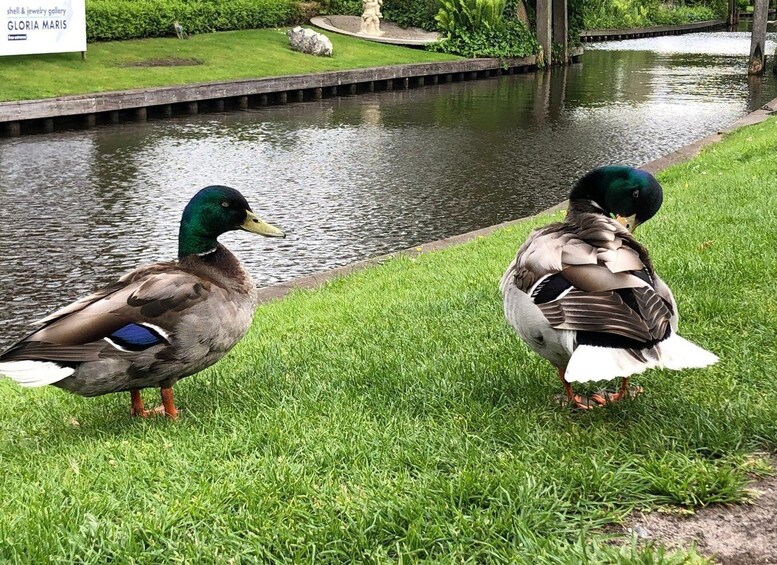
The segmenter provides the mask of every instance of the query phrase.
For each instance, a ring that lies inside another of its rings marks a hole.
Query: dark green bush
[[[386,20],[390,21],[404,27],[417,27],[428,30],[437,30],[435,18],[439,7],[436,0],[385,0],[382,11]]]
[[[426,47],[434,51],[456,54],[469,57],[494,57],[503,58],[528,56],[537,52],[538,44],[534,35],[530,32],[519,22],[515,21],[504,20],[495,26],[484,26],[474,31],[460,30],[455,31],[445,40],[432,44]]]
[[[174,35],[173,22],[178,21],[187,33],[192,34],[220,31],[283,26],[293,21],[297,13],[295,6],[288,0],[87,0],[86,8],[87,36],[88,41],[117,40]]]

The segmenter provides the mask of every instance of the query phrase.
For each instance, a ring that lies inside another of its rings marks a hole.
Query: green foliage
[[[502,19],[502,15],[505,7],[506,0],[439,0],[440,8],[435,18],[439,25],[439,29],[447,34],[460,33],[473,33],[485,28],[497,28]]]
[[[697,6],[693,7],[687,6],[678,6],[671,8],[661,6],[658,10],[650,14],[650,19],[653,25],[674,25],[699,21],[712,20],[720,17],[716,13],[713,8],[706,6]]]
[[[446,39],[429,46],[430,50],[461,55],[469,57],[520,57],[536,53],[538,45],[533,34],[515,19],[503,17],[507,4],[507,0],[439,0],[440,8],[435,18],[441,31],[447,34]],[[515,10],[515,3],[511,2],[511,10]]]
[[[385,19],[404,27],[418,27],[423,29],[432,30],[437,29],[435,17],[439,5],[437,0],[386,0],[382,8]]]
[[[402,27],[416,27],[428,30],[434,30],[438,28],[435,19],[438,8],[437,0],[390,0],[385,2],[381,9],[385,20],[396,24]],[[325,0],[322,4],[322,13],[327,14],[352,15],[362,15],[362,0]]]
[[[504,21],[492,26],[483,26],[474,31],[455,28],[446,39],[427,46],[428,50],[470,57],[521,57],[537,53],[538,44],[534,35],[524,28],[522,24],[516,21]]]
[[[173,22],[178,21],[187,33],[194,34],[219,31],[274,27],[282,26],[293,21],[297,13],[296,7],[288,0],[87,0],[86,18],[87,26],[87,40],[95,41],[123,40],[137,38],[174,36]]]
[[[362,0],[325,0],[321,5],[321,13],[324,14],[348,15],[357,16],[362,14]]]
[[[669,5],[656,0],[582,0],[570,3],[570,20],[581,21],[581,29],[616,29],[690,23],[700,21],[722,18],[726,10],[726,0],[702,0],[680,5]]]

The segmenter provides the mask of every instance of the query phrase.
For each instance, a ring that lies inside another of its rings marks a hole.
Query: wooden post
[[[738,24],[739,15],[739,11],[738,4],[736,0],[728,0],[728,5],[727,26],[730,31]]]
[[[553,23],[552,30],[552,38],[553,42],[561,45],[561,53],[560,51],[561,64],[566,64],[569,58],[568,39],[568,0],[553,0],[552,9],[552,19]]]
[[[551,64],[552,13],[551,0],[537,0],[536,7],[536,34],[538,42],[542,50],[542,61],[538,61],[538,66],[547,66]]]
[[[775,51],[773,58],[773,72],[776,76],[777,74],[777,48],[776,46]]]
[[[753,24],[751,40],[750,57],[748,67],[748,75],[763,75],[765,68],[765,53],[766,31],[769,0],[754,0]]]
[[[21,135],[21,125],[19,121],[13,121],[11,122],[6,122],[5,126],[8,137],[17,137]]]

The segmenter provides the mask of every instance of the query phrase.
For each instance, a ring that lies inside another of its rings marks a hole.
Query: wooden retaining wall
[[[585,30],[580,33],[581,40],[585,42],[619,40],[622,39],[630,39],[642,37],[649,37],[665,35],[677,35],[705,30],[709,30],[725,28],[725,20],[712,20],[680,25],[654,26],[641,28]]]
[[[160,118],[203,112],[247,109],[272,104],[279,104],[383,90],[402,89],[432,84],[487,78],[527,71],[535,67],[537,58],[530,56],[503,60],[492,58],[469,59],[457,61],[378,67],[352,70],[180,86],[119,91],[44,99],[0,103],[0,135],[11,136],[32,133],[50,132],[58,129],[120,123],[124,121],[144,121],[150,118]]]

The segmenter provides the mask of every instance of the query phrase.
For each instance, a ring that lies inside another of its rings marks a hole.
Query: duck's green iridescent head
[[[570,200],[591,200],[607,214],[613,216],[630,231],[654,216],[660,208],[663,200],[663,191],[657,180],[649,172],[626,166],[606,166],[592,170],[576,182],[570,194]]]
[[[192,254],[202,254],[213,250],[217,243],[217,237],[228,231],[241,229],[267,237],[286,237],[282,231],[258,218],[251,210],[246,200],[240,192],[232,188],[224,186],[209,186],[200,190],[190,201],[185,208],[182,216],[179,233],[179,258]]]

